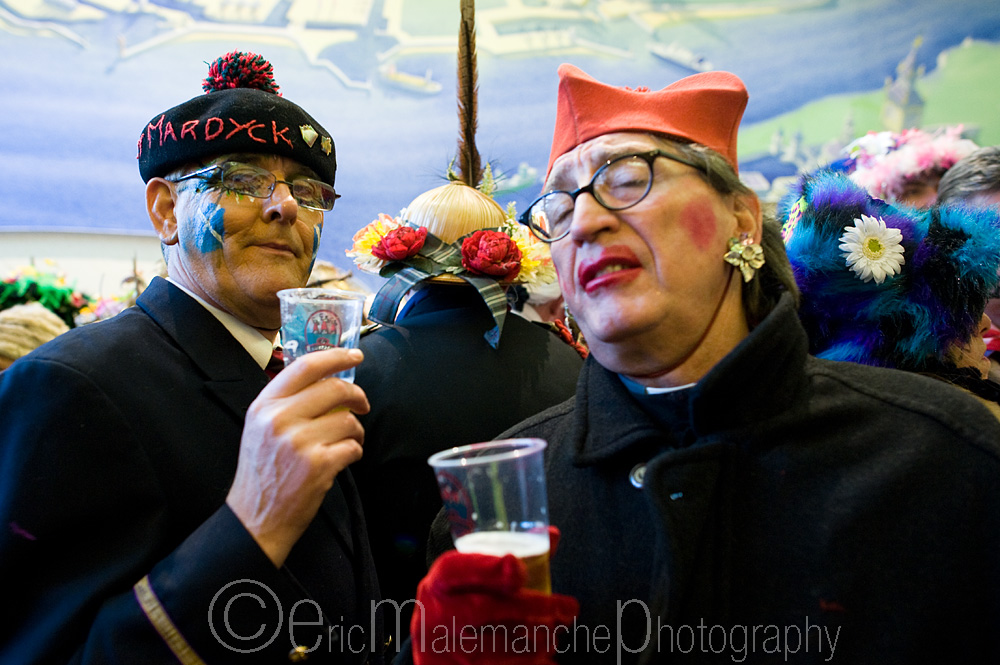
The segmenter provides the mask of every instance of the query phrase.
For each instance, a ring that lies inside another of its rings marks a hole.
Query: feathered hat
[[[819,357],[917,371],[939,365],[953,346],[966,344],[976,332],[987,300],[997,287],[1000,264],[1000,215],[995,209],[937,206],[924,211],[897,207],[873,197],[843,173],[825,170],[803,176],[779,203],[777,212],[789,257],[801,295],[800,317],[809,335],[811,352]]]
[[[527,228],[515,222],[512,210],[506,211],[491,197],[495,184],[489,164],[483,165],[475,143],[477,120],[477,71],[475,41],[474,0],[462,0],[459,34],[458,85],[459,140],[455,168],[448,168],[448,183],[420,194],[396,218],[383,214],[355,234],[352,248],[345,252],[365,272],[375,272],[388,279],[375,296],[369,315],[370,319],[388,325],[394,324],[403,296],[423,282],[468,284],[476,288],[494,318],[495,326],[484,336],[493,349],[498,346],[508,308],[507,296],[502,286],[510,283],[531,284],[555,282],[555,274],[547,245],[536,239]]]
[[[315,171],[322,181],[335,185],[336,155],[332,137],[310,114],[278,93],[279,87],[274,81],[272,64],[259,55],[233,51],[213,62],[202,86],[205,93],[156,115],[143,128],[137,144],[140,173],[145,183],[154,177],[163,176],[184,164],[201,161],[229,153],[269,154],[293,159]]]
[[[975,151],[978,147],[974,141],[962,137],[963,126],[959,125],[928,132],[915,128],[907,129],[898,133],[889,131],[871,132],[857,139],[844,148],[840,157],[831,167],[848,173],[855,182],[863,187],[873,196],[891,202],[902,196],[906,182],[930,175],[941,175],[959,160]]]

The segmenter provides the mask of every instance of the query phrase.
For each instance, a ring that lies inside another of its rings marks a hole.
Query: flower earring
[[[740,269],[744,282],[749,282],[754,276],[757,270],[764,266],[765,260],[762,248],[754,242],[748,233],[742,233],[739,238],[733,237],[728,240],[728,251],[723,257],[726,262]]]

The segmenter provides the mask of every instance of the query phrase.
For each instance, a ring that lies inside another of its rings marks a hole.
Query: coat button
[[[305,662],[308,658],[308,649],[303,646],[296,646],[288,653],[288,660],[293,663]]]
[[[634,466],[630,472],[629,479],[632,485],[637,488],[641,489],[643,486],[644,477],[646,469],[646,463],[641,463]]]

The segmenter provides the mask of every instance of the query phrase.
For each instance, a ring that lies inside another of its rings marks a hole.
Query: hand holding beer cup
[[[410,620],[414,665],[554,665],[561,637],[569,634],[568,628],[579,612],[579,605],[574,597],[537,591],[525,588],[526,568],[520,560],[511,555],[500,557],[482,554],[448,551],[438,558],[418,586],[417,595],[418,609]],[[555,528],[550,526],[554,549],[556,539]]]
[[[578,612],[578,603],[573,597],[552,593],[548,559],[559,533],[548,522],[543,456],[546,442],[538,439],[511,439],[459,447],[438,453],[427,460],[434,470],[457,551],[448,551],[436,560],[416,591],[419,610],[415,611],[410,625],[415,665],[509,665],[516,663],[552,665],[560,635],[559,626],[569,626]],[[456,633],[465,640],[459,645],[448,638]]]
[[[549,532],[543,456],[546,442],[539,439],[508,439],[453,448],[431,456],[427,462],[433,467],[456,548],[459,552],[487,554],[495,556],[514,555],[524,563],[528,571],[526,587],[544,593],[551,593],[551,581],[549,571]]]

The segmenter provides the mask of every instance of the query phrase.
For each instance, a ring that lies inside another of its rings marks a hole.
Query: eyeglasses
[[[177,178],[171,182],[179,182],[195,178],[201,179],[229,193],[257,198],[267,198],[272,195],[275,187],[279,183],[288,185],[293,197],[300,206],[317,211],[329,211],[333,209],[336,200],[340,197],[331,185],[315,179],[306,177],[297,178],[291,181],[277,179],[275,175],[268,170],[246,163],[229,161],[213,165]]]
[[[597,170],[588,184],[571,192],[561,190],[548,192],[536,199],[518,219],[519,223],[527,225],[542,242],[551,243],[563,238],[569,233],[577,198],[584,193],[590,193],[599,204],[608,210],[617,211],[632,207],[644,199],[651,189],[654,175],[654,162],[657,157],[664,157],[704,172],[704,166],[661,150],[653,150],[648,152],[621,156],[608,161]]]

